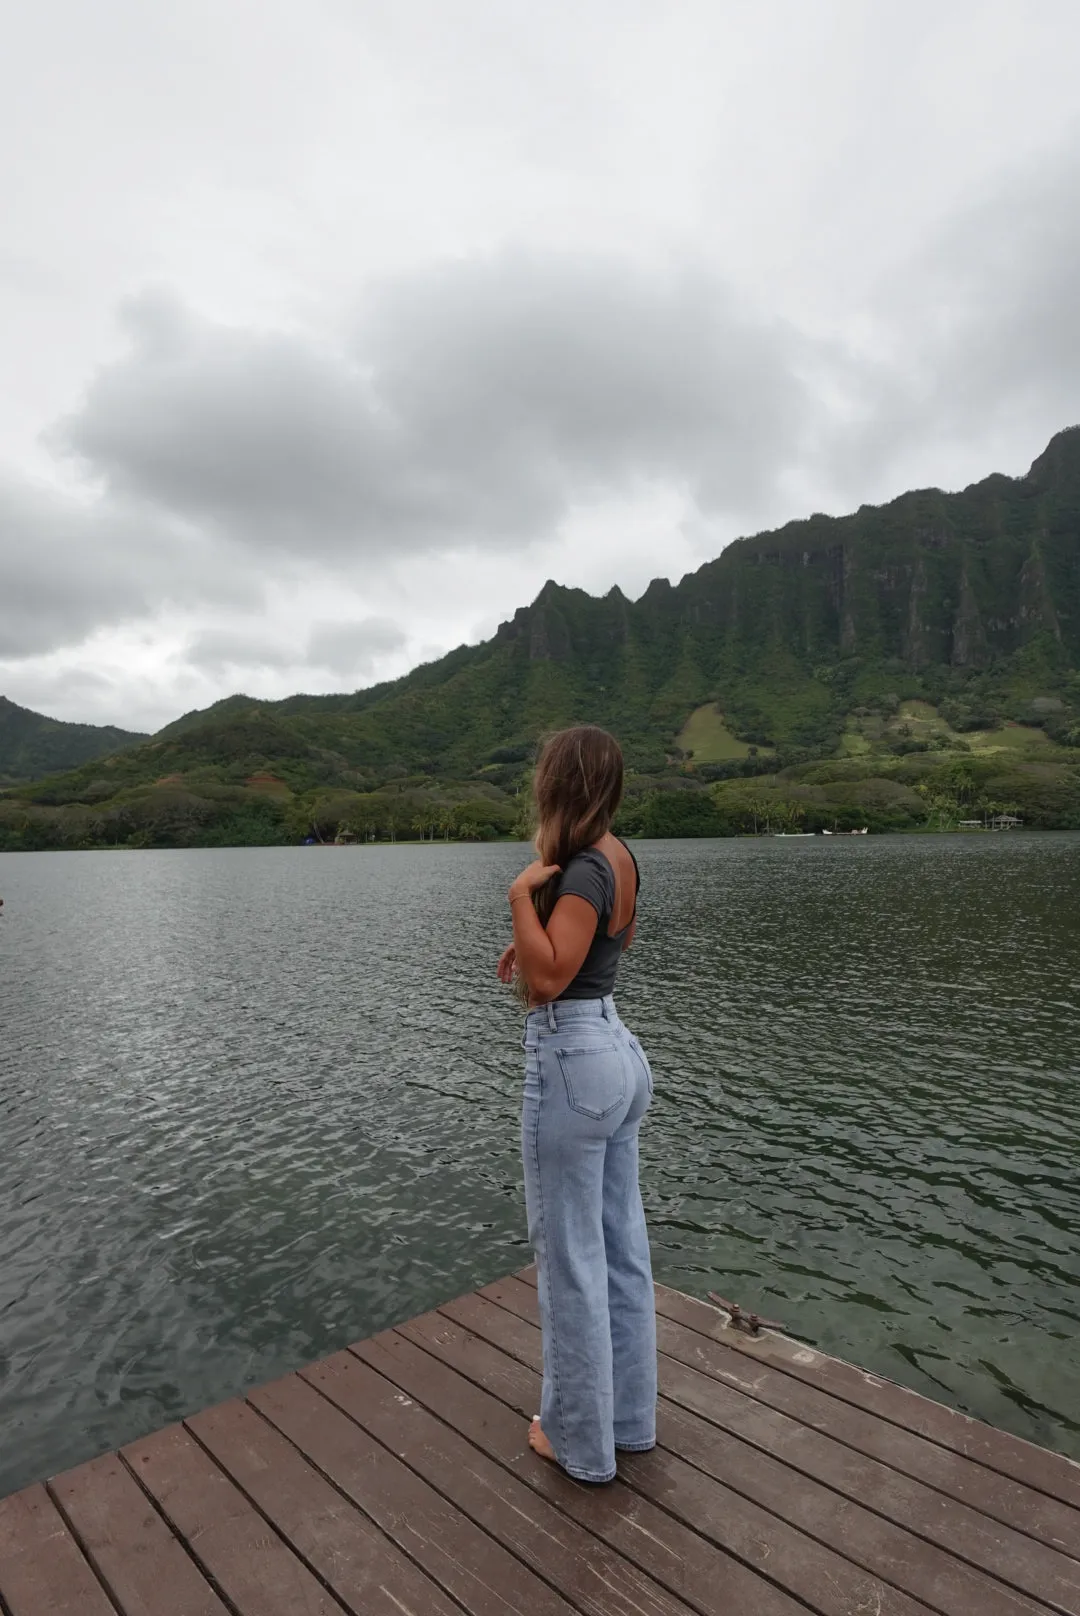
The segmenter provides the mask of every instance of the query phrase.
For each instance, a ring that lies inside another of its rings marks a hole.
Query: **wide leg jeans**
[[[654,1091],[650,1067],[640,1044],[618,1018],[613,999],[557,1001],[528,1014],[525,1037],[526,1064],[522,1140],[529,1233],[536,1259],[543,1344],[542,1426],[564,1470],[581,1481],[604,1482],[615,1476],[617,1448],[642,1452],[654,1446],[657,1372],[655,1306],[648,1238],[638,1178],[638,1132]]]

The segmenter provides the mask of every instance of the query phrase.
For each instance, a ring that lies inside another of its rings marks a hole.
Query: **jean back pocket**
[[[569,1105],[575,1111],[594,1120],[603,1119],[625,1103],[627,1095],[627,1069],[622,1050],[613,1041],[589,1047],[557,1047],[556,1053],[565,1083]]]

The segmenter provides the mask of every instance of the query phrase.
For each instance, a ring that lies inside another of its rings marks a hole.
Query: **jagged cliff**
[[[462,778],[489,763],[524,758],[540,730],[584,718],[616,729],[639,768],[662,768],[692,710],[716,702],[732,728],[748,742],[824,752],[835,746],[846,715],[894,709],[898,700],[921,696],[947,705],[958,728],[1010,716],[1067,726],[1080,720],[1080,427],[1059,433],[1022,479],[995,475],[956,494],[924,489],[838,519],[820,515],[738,542],[676,585],[658,579],[633,603],[616,587],[601,599],[550,582],[481,646],[463,647],[393,683],[355,693],[260,704],[238,696],[179,721],[128,754],[113,778],[155,778],[194,766],[275,767],[377,783],[393,770]]]
[[[707,618],[734,640],[760,646],[771,643],[800,656],[826,658],[844,655],[898,659],[913,670],[934,666],[978,670],[1012,655],[1041,632],[1061,644],[1071,665],[1080,661],[1080,427],[1058,434],[1025,478],[991,477],[957,494],[921,490],[840,519],[817,516],[730,546],[717,560],[683,582],[676,593],[707,603]]]

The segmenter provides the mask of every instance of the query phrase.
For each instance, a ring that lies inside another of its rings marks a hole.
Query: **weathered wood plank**
[[[588,1616],[687,1616],[686,1607],[620,1556],[596,1544],[583,1530],[427,1410],[417,1398],[403,1397],[399,1388],[348,1352],[304,1374],[320,1390],[380,1441],[393,1442],[396,1452],[418,1474],[441,1491],[460,1510]],[[520,1428],[519,1443],[524,1449],[526,1429]],[[448,1410],[440,1405],[443,1420]]]
[[[116,1616],[115,1610],[44,1486],[36,1485],[0,1501],[0,1595],[12,1616]]]
[[[0,1616],[482,1616],[711,1616],[734,1610],[776,1616],[1080,1616],[1080,1466],[780,1336],[742,1336],[708,1305],[657,1287],[661,1396],[657,1448],[651,1455],[620,1455],[620,1480],[602,1489],[576,1484],[527,1448],[527,1420],[539,1404],[540,1347],[534,1273],[525,1271],[282,1380],[0,1503]]]
[[[123,1616],[228,1616],[227,1608],[117,1456],[109,1454],[59,1476],[48,1487]]]
[[[768,1364],[828,1391],[832,1395],[1070,1505],[1080,1509],[1080,1465],[931,1400],[896,1383],[778,1335],[763,1334],[756,1339],[728,1328],[716,1308],[658,1285],[657,1304],[659,1314],[723,1344],[756,1363]]]
[[[643,1457],[632,1478],[635,1490],[721,1549],[761,1573],[826,1616],[846,1616],[862,1604],[883,1616],[923,1614],[928,1607],[904,1592],[887,1584],[738,1492],[719,1483],[669,1453],[658,1450]],[[440,1315],[428,1315],[399,1328],[398,1333],[422,1345],[482,1388],[512,1401],[510,1405],[524,1417],[538,1405],[539,1375]],[[625,1478],[631,1480],[625,1454],[619,1462]]]
[[[1080,1510],[984,1467],[978,1462],[846,1403],[805,1382],[763,1364],[748,1365],[745,1359],[710,1341],[702,1353],[702,1337],[666,1319],[658,1318],[658,1342],[663,1353],[732,1387],[756,1406],[772,1409],[798,1425],[875,1460],[962,1503],[988,1517],[1065,1552],[1080,1542]]]
[[[711,1343],[704,1343],[704,1353],[692,1346],[698,1366],[664,1361],[662,1373],[664,1396],[825,1484],[853,1500],[863,1501],[877,1513],[903,1525],[951,1553],[1074,1616],[1080,1616],[1080,1562],[1063,1551],[1065,1545],[1080,1550],[1080,1521],[1061,1549],[1046,1544],[898,1472],[882,1462],[867,1458],[709,1377]],[[682,1342],[671,1341],[672,1326],[663,1332],[665,1349],[687,1350]]]
[[[388,1332],[350,1349],[411,1397],[439,1410],[442,1418],[578,1523],[591,1537],[593,1554],[607,1543],[693,1609],[713,1616],[717,1586],[723,1586],[732,1608],[751,1610],[758,1616],[796,1616],[803,1606],[621,1484],[600,1489],[577,1486],[554,1467],[537,1459],[528,1447],[522,1417],[433,1358],[398,1332]]]
[[[944,1524],[941,1540],[927,1541],[896,1522],[868,1481],[864,1496],[873,1509],[863,1507],[857,1486],[848,1497],[837,1497],[836,1474],[827,1487],[811,1475],[787,1470],[784,1440],[774,1444],[778,1457],[745,1444],[740,1438],[666,1402],[665,1372],[681,1367],[662,1365],[662,1400],[658,1434],[664,1448],[765,1507],[875,1575],[954,1616],[964,1616],[971,1610],[1008,1612],[1017,1608],[1013,1592],[999,1589],[996,1577],[1073,1616],[1080,1598],[1079,1565],[1029,1539],[1012,1534],[939,1495],[929,1494],[921,1522],[938,1535],[937,1510]],[[536,1327],[479,1296],[449,1304],[440,1311],[537,1371],[540,1367],[540,1334]],[[948,1549],[949,1522],[958,1535],[967,1537],[966,1548],[994,1562],[992,1567],[967,1565]],[[626,1455],[620,1468],[633,1481],[635,1459]],[[894,1478],[886,1469],[881,1484],[887,1487]],[[706,1397],[713,1384],[700,1376]],[[791,1441],[799,1439],[799,1427],[791,1426]],[[424,1320],[404,1328],[410,1335]],[[915,1485],[897,1476],[899,1486]]]
[[[471,1616],[569,1616],[571,1605],[376,1441],[351,1418],[300,1376],[292,1376],[249,1394],[249,1401],[313,1462]]]
[[[801,1486],[796,1472],[791,1472],[791,1505],[782,1511],[794,1524],[832,1544],[846,1556],[928,1600],[933,1599],[954,1612],[1011,1610],[1016,1604],[1013,1591],[1072,1616],[1080,1609],[1080,1564],[980,1516],[958,1523],[955,1506],[943,1499],[940,1521],[934,1517],[934,1496],[921,1501],[916,1524],[897,1525],[898,1500],[890,1490],[887,1471],[880,1493],[871,1486],[864,1506],[856,1497],[830,1496],[830,1489],[804,1474]],[[762,1464],[764,1453],[751,1458],[729,1435],[684,1410],[667,1407],[662,1423],[664,1445],[698,1468],[730,1484],[737,1474],[763,1503],[777,1484],[776,1475]],[[954,1524],[963,1547],[949,1548],[949,1523]],[[997,1582],[1008,1586],[1009,1594],[998,1591]]]
[[[173,1426],[123,1449],[121,1453],[144,1488],[153,1496],[176,1532],[182,1536],[197,1559],[243,1616],[340,1616],[342,1608],[183,1427]]]
[[[664,1397],[715,1425],[727,1436],[736,1437],[862,1506],[939,1546],[950,1559],[957,1557],[1072,1616],[1080,1616],[1080,1562],[1061,1550],[1039,1542],[878,1462],[864,1457],[755,1400],[756,1384],[741,1380],[742,1391],[730,1387],[731,1363],[727,1349],[661,1318],[657,1334],[667,1354],[678,1354],[680,1362],[661,1357],[661,1390]],[[465,1297],[439,1310],[532,1365],[539,1366],[539,1331],[520,1314],[535,1317],[535,1294],[525,1286],[502,1292],[509,1326],[487,1312],[494,1304],[485,1296]],[[699,1463],[690,1449],[701,1450],[700,1432],[685,1422],[676,1430],[669,1415],[667,1447]],[[732,1482],[733,1475],[762,1480],[761,1467],[735,1448],[720,1478]],[[834,1545],[851,1554],[843,1510],[835,1515]],[[1067,1546],[1080,1548],[1080,1517],[1066,1541]],[[712,1455],[723,1450],[723,1437],[709,1446]],[[803,1489],[796,1494],[804,1502],[816,1495]],[[745,1361],[737,1358],[736,1365],[745,1372]]]
[[[378,1528],[304,1459],[294,1446],[249,1405],[235,1400],[188,1419],[187,1427],[293,1548],[356,1616],[460,1616],[460,1608],[398,1549]]]
[[[726,1364],[717,1359],[712,1372],[760,1401],[976,1508],[1061,1550],[1075,1544],[1080,1515],[1080,1465],[992,1428],[890,1382],[778,1336],[762,1336],[759,1343],[727,1327],[714,1307],[657,1286],[658,1330],[663,1350],[688,1361],[678,1338],[664,1329],[665,1323],[681,1326],[733,1355]],[[536,1321],[535,1270],[529,1268],[513,1278],[482,1289],[479,1293]],[[869,1395],[876,1386],[891,1412],[882,1413],[859,1400],[860,1388]],[[832,1384],[838,1378],[844,1383],[841,1392]],[[899,1423],[893,1416],[898,1410],[906,1417]]]

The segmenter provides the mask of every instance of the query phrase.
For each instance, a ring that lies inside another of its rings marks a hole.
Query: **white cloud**
[[[687,570],[741,531],[934,482],[953,487],[994,469],[1022,471],[1056,428],[1080,417],[1078,156],[1074,77],[1080,14],[1068,0],[1020,13],[1006,0],[889,0],[861,9],[841,0],[694,0],[673,9],[630,4],[407,0],[389,8],[343,0],[241,0],[224,11],[200,0],[168,13],[124,0],[42,0],[13,21],[0,71],[0,141],[20,158],[0,175],[0,337],[8,362],[0,408],[0,690],[64,716],[156,723],[238,686],[268,696],[397,674],[425,651],[488,632],[551,575],[601,591]]]

